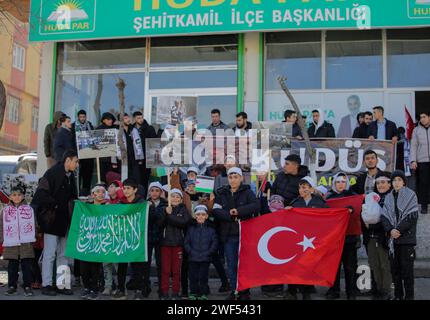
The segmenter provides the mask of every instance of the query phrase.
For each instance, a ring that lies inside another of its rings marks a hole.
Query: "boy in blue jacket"
[[[208,208],[204,205],[199,205],[195,207],[194,212],[196,219],[196,223],[189,227],[185,238],[184,247],[185,251],[188,253],[189,267],[190,293],[189,300],[207,300],[207,295],[209,291],[208,283],[209,267],[213,255],[216,251],[218,247],[218,239],[215,230],[207,224],[208,214]]]

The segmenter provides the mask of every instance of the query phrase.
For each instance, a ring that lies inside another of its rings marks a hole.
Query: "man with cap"
[[[144,265],[143,278],[144,276],[144,289],[143,293],[144,297],[148,297],[151,291],[150,270],[153,252],[154,252],[157,269],[157,275],[159,287],[161,282],[161,266],[160,243],[160,233],[158,220],[164,215],[164,211],[168,204],[166,199],[161,195],[164,193],[163,188],[160,182],[152,182],[148,188],[148,196],[147,196],[149,205],[148,220],[148,255],[148,261]],[[160,295],[160,290],[158,290],[158,294]]]
[[[300,156],[293,154],[289,154],[285,159],[285,163],[282,172],[278,173],[272,187],[272,194],[281,195],[284,199],[285,206],[288,206],[299,194],[299,181],[308,174],[308,167],[301,165],[301,160]]]
[[[213,209],[213,214],[216,220],[218,220],[220,225],[220,240],[224,246],[227,262],[228,276],[233,292],[229,295],[228,299],[233,300],[237,298],[241,300],[246,300],[250,298],[249,290],[241,291],[236,297],[236,293],[238,262],[239,238],[239,221],[249,219],[258,214],[260,210],[260,205],[255,195],[252,191],[249,185],[243,184],[243,174],[240,168],[234,167],[228,170],[228,185],[218,190]]]
[[[79,174],[78,184],[81,196],[85,196],[89,194],[93,172],[94,164],[94,159],[80,159]],[[92,123],[87,120],[87,114],[85,110],[79,110],[77,114],[77,119],[72,125],[73,141],[76,141],[76,133],[78,132],[89,131],[94,130]]]
[[[195,223],[189,227],[185,239],[184,248],[188,255],[188,264],[190,283],[190,300],[207,300],[207,296],[209,292],[208,280],[209,266],[213,255],[216,251],[218,246],[218,241],[216,231],[207,223],[208,215],[208,208],[204,205],[197,205],[194,209]]]
[[[106,181],[106,176],[109,171],[113,171],[120,172],[116,164],[114,169],[112,162],[112,158],[110,157],[103,157],[105,158],[100,158],[100,174],[102,181]],[[112,113],[108,112],[102,113],[101,124],[95,129],[98,130],[115,129],[119,129],[119,127],[113,123],[117,120],[116,119],[115,117]]]

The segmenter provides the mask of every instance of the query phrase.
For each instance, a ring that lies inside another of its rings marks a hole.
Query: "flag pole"
[[[101,181],[100,166],[100,161],[99,159],[101,158],[97,157],[96,160],[97,170],[97,174],[98,182],[100,185]]]
[[[168,168],[167,171],[167,177],[168,191],[169,189],[168,196],[168,205],[170,208],[171,204],[171,181],[170,172],[170,168]]]

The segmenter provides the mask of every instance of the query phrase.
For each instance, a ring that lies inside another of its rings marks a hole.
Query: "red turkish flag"
[[[361,216],[362,206],[365,196],[363,195],[355,195],[346,197],[330,199],[326,201],[327,205],[331,208],[341,208],[352,207],[354,210],[352,214],[350,214],[350,218],[347,230],[345,235],[355,235],[357,236],[362,234],[361,225]]]
[[[241,229],[238,274],[238,291],[257,286],[283,283],[290,284],[318,285],[331,287],[335,280],[341,257],[345,236],[350,214],[346,208],[324,209],[293,208],[289,210],[283,210],[246,221],[240,222]]]

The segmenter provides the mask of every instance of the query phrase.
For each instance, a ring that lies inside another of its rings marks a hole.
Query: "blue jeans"
[[[237,237],[231,237],[226,240],[224,244],[225,254],[227,262],[227,272],[230,283],[230,285],[232,289],[232,291],[236,291],[237,282],[238,260],[239,242],[239,238]]]

